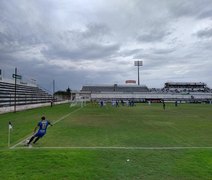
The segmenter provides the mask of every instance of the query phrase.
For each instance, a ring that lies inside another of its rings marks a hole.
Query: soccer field
[[[181,104],[176,108],[173,103],[167,103],[164,111],[161,104],[138,104],[134,107],[121,106],[117,108],[113,107],[109,104],[102,108],[95,104],[88,104],[83,108],[75,106],[70,108],[69,104],[58,105],[53,107],[46,107],[14,113],[9,113],[0,115],[0,159],[0,179],[212,179],[212,167],[212,106],[204,104]],[[38,141],[38,143],[31,148],[25,147],[22,142],[31,135],[35,126],[43,114],[55,125],[47,130],[46,136]],[[8,121],[12,121],[13,127],[11,134],[11,141],[10,148],[8,148]]]

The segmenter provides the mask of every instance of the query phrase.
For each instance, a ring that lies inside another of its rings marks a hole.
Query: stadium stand
[[[13,106],[15,105],[15,99],[16,101],[16,106],[21,105],[34,104],[50,102],[52,99],[52,95],[51,95],[37,86],[35,85],[25,83],[25,84],[18,82],[16,86],[16,99],[15,96],[15,83],[10,81],[4,80],[0,80],[0,107]]]
[[[210,90],[205,83],[199,82],[166,82],[164,88],[165,91],[169,91],[174,92],[172,91],[181,92],[208,92]]]
[[[87,85],[83,86],[81,91],[99,92],[147,92],[150,90],[146,87],[148,86],[141,85],[143,86],[133,85],[121,85],[115,84],[113,85]]]
[[[110,85],[90,85],[83,86],[80,95],[86,99],[97,101],[101,101],[102,100],[106,101],[119,100],[128,100],[130,99],[134,101],[141,102],[154,101],[152,102],[171,101],[190,102],[195,103],[199,102],[212,103],[212,93],[211,89],[207,87],[206,83],[193,83],[185,82],[179,83],[165,83],[165,87],[160,89],[158,88],[151,88],[150,90],[147,86],[131,85],[116,85],[118,84]]]

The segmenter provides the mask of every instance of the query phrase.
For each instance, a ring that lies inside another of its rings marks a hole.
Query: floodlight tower
[[[139,72],[139,67],[142,66],[143,66],[143,61],[134,61],[134,66],[137,66],[138,68],[138,85],[140,85]]]

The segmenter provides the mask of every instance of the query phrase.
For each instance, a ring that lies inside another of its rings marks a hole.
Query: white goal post
[[[77,97],[73,100],[70,100],[70,107],[78,106],[83,107],[86,105],[86,101],[81,97]]]

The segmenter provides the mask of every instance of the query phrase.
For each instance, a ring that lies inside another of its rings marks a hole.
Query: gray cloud
[[[119,52],[119,56],[126,57],[134,56],[138,54],[142,53],[145,51],[142,49],[125,49]]]
[[[57,46],[51,46],[46,49],[46,48],[41,51],[47,58],[53,59],[57,58],[74,60],[87,59],[95,59],[109,57],[116,52],[119,48],[119,46],[117,45],[108,45],[94,44],[84,45],[82,44],[81,46],[73,49],[68,49],[67,47]]]
[[[208,28],[203,30],[202,30],[198,32],[197,31],[197,36],[200,38],[211,38],[212,36],[212,28]]]
[[[169,4],[168,8],[171,15],[176,18],[186,17],[190,17],[198,19],[211,18],[212,18],[211,8],[212,4],[212,1],[208,0],[193,0],[191,1],[180,0],[176,1],[172,1],[166,2]]]
[[[98,24],[89,24],[84,31],[68,31],[58,35],[55,39],[48,44],[47,48],[43,48],[42,53],[48,58],[54,58],[71,59],[75,60],[80,59],[92,59],[103,58],[108,57],[115,53],[119,50],[119,44],[115,44],[114,42],[110,40],[110,30],[106,26]]]
[[[4,71],[4,75],[10,77],[16,67],[23,76],[27,79],[34,78],[43,87],[51,91],[53,78],[56,81],[57,89],[66,89],[69,85],[71,89],[80,89],[83,84],[112,83],[124,83],[126,79],[137,79],[137,73],[136,69],[133,65],[133,61],[139,59],[144,60],[144,65],[142,68],[142,82],[151,87],[161,86],[165,82],[169,80],[188,81],[204,81],[212,88],[211,71],[211,59],[212,53],[211,49],[212,45],[211,39],[212,35],[211,25],[212,21],[212,0],[195,0],[191,1],[181,0],[163,0],[159,1],[153,0],[145,1],[147,0],[95,0],[87,1],[81,0],[77,1],[61,0],[32,1],[22,0],[18,1],[14,0],[9,1],[3,0],[0,3],[0,68]]]
[[[169,54],[173,52],[177,50],[173,48],[169,49],[171,48],[166,48],[168,49],[157,49],[153,50],[155,54],[166,54],[164,55]]]
[[[149,32],[148,32],[141,34],[143,35],[138,36],[137,40],[141,42],[150,42],[148,43],[160,41],[164,40],[167,36],[171,34],[170,32],[167,32],[154,30]]]

